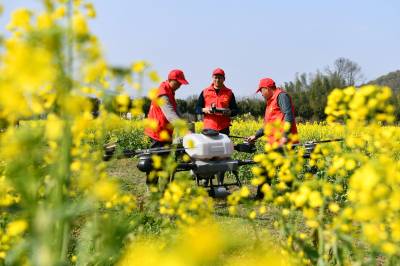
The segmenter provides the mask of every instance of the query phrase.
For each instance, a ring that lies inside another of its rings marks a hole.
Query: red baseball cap
[[[262,88],[275,88],[276,86],[275,81],[270,78],[264,78],[260,80],[258,88],[256,92],[257,94],[261,89]]]
[[[168,75],[168,79],[171,80],[176,80],[180,83],[184,85],[189,84],[187,80],[185,78],[183,71],[178,69],[177,69],[170,71],[170,73]]]
[[[223,69],[219,68],[218,68],[214,70],[212,74],[213,76],[216,75],[221,75],[225,77],[225,73]]]

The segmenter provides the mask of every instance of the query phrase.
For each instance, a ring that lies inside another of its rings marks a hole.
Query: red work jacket
[[[148,119],[155,120],[158,124],[155,130],[149,127],[145,128],[145,134],[151,138],[158,141],[165,141],[167,140],[160,137],[161,132],[165,130],[168,134],[170,139],[172,138],[173,128],[163,113],[160,107],[154,99],[151,103],[148,115]],[[165,81],[160,84],[159,90],[158,88],[157,98],[163,95],[167,96],[175,112],[177,111],[177,105],[175,99],[175,94],[168,82],[169,81]]]
[[[284,114],[280,109],[279,105],[278,104],[278,98],[279,94],[283,93],[287,93],[285,91],[280,88],[277,88],[274,92],[271,98],[267,100],[267,104],[265,112],[264,120],[264,124],[266,125],[270,123],[273,123],[277,121],[281,122],[281,126],[280,130],[283,134],[284,128]],[[295,135],[298,133],[296,124],[295,119],[292,123],[290,133],[291,135]],[[276,131],[272,130],[268,140],[271,144],[277,141],[273,136]],[[294,118],[295,116],[294,106],[291,97],[289,96],[292,111]]]
[[[220,88],[218,93],[218,95],[213,85],[203,90],[204,103],[205,107],[211,108],[214,103],[216,108],[228,108],[233,94],[230,88],[224,87]],[[204,128],[217,130],[219,131],[229,127],[231,122],[230,117],[217,113],[219,114],[204,114]]]

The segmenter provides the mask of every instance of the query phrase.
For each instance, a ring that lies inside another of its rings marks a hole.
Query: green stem
[[[257,228],[254,221],[252,220],[250,220],[250,223],[253,229],[255,236],[256,239],[255,244],[255,248],[257,248],[261,243],[260,237],[258,232],[257,229]]]
[[[325,205],[325,199],[324,202],[320,208],[319,211],[318,217],[318,221],[320,224],[317,231],[318,235],[318,253],[319,257],[318,261],[318,265],[325,265],[324,252],[325,246],[323,232],[323,221]]]
[[[67,8],[68,12],[67,19],[68,26],[67,35],[67,73],[71,81],[73,80],[73,25],[72,21],[73,11],[73,1],[69,0],[67,4]]]

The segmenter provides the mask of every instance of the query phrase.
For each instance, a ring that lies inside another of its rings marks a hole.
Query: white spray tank
[[[183,146],[186,152],[192,159],[205,160],[218,159],[229,158],[233,154],[234,148],[233,142],[231,140],[228,136],[224,134],[209,135],[193,133],[187,135],[183,137]]]

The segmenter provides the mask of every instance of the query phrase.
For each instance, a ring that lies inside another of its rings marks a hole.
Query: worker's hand
[[[254,134],[253,136],[247,137],[246,140],[247,142],[252,143],[256,141],[256,137]]]
[[[209,107],[204,107],[203,109],[202,107],[202,112],[206,114],[211,114],[212,113],[212,109]]]

